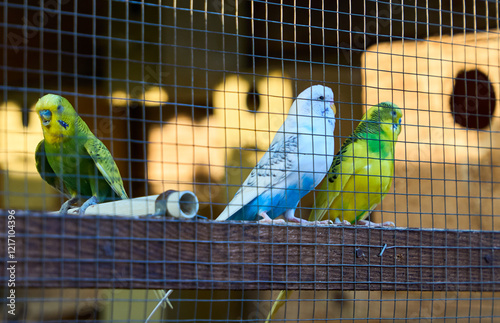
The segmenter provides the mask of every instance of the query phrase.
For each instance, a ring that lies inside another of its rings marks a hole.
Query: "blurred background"
[[[495,1],[308,1],[245,1],[241,0],[177,1],[71,1],[67,0],[21,1],[6,0],[0,3],[0,99],[0,208],[39,211],[57,211],[65,198],[42,182],[35,168],[34,151],[42,136],[39,120],[32,110],[39,97],[52,92],[67,98],[96,135],[114,155],[130,197],[157,194],[169,189],[193,190],[200,200],[200,215],[216,218],[265,151],[283,121],[295,96],[310,85],[323,84],[333,89],[337,106],[336,147],[351,133],[368,106],[389,100],[404,108],[403,130],[396,148],[396,171],[392,191],[372,215],[374,221],[393,221],[401,227],[498,230],[500,185],[495,179],[500,167],[498,101],[500,70],[499,3]],[[414,317],[439,319],[499,316],[493,295],[464,293],[377,293],[340,291],[327,293],[301,292],[302,302],[289,303],[287,319],[327,317],[397,319]],[[186,321],[232,317],[262,318],[270,307],[270,292],[215,292],[181,291],[173,318]],[[121,318],[123,306],[130,306],[127,293],[122,303],[113,295],[114,308],[103,310],[99,305],[69,302],[69,317],[90,307],[90,317]],[[42,292],[39,300],[81,297],[83,292],[57,291],[51,296]],[[306,218],[313,200],[312,192],[303,199],[297,212]],[[36,319],[50,316],[49,305],[41,308],[26,313]],[[244,297],[269,301],[240,304]],[[93,290],[88,299],[102,299]],[[55,305],[56,317],[62,317],[62,310]]]

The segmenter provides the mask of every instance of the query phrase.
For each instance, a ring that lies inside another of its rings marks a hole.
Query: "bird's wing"
[[[88,153],[92,158],[96,166],[106,181],[117,195],[122,199],[127,199],[128,197],[124,189],[122,179],[118,168],[111,154],[104,144],[98,139],[94,137],[95,138],[90,138],[85,142],[84,146]]]
[[[45,141],[42,139],[38,144],[36,148],[35,155],[36,168],[42,179],[46,181],[46,182],[57,190],[68,196],[72,195],[67,189],[63,181],[59,178],[50,165],[46,156],[45,147]]]
[[[281,132],[278,132],[265,155],[260,160],[251,172],[226,208],[216,220],[223,221],[259,196],[273,187],[281,187],[289,186],[293,183],[288,183],[286,179],[298,169],[298,140],[297,135],[293,134],[285,135]]]
[[[345,141],[340,150],[335,156],[327,175],[320,188],[320,192],[315,199],[313,209],[309,218],[310,221],[319,221],[323,219],[333,201],[337,198],[344,187],[356,171],[356,167],[361,167],[361,165],[354,165],[356,164],[353,158],[356,152],[354,151],[355,147],[354,142],[358,143],[361,141],[356,137],[350,137]],[[362,150],[362,145],[357,144],[356,146]]]

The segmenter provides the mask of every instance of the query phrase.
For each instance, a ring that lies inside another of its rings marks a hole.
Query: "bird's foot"
[[[63,203],[59,211],[60,214],[67,214],[69,209],[71,206],[71,204],[73,204],[77,202],[78,201],[78,197],[73,197]]]
[[[315,221],[307,221],[308,223],[306,224],[313,225],[334,225],[334,222],[333,221],[328,219],[329,220]]]
[[[294,212],[296,211],[294,210],[289,210],[283,214],[287,222],[296,223],[304,225],[330,225],[334,223],[330,220],[316,221],[309,221],[301,218],[295,217]]]
[[[274,220],[269,217],[266,212],[263,212],[258,215],[263,218],[257,222],[260,223],[267,224],[280,223],[284,223],[286,222],[282,219]]]
[[[335,218],[334,224],[337,225],[344,225],[349,226],[353,225],[348,221],[346,220],[342,220],[342,222],[339,218]]]
[[[395,225],[393,222],[389,221],[382,223],[377,223],[367,220],[361,220],[357,221],[357,223],[358,225],[372,227],[394,227]]]
[[[298,223],[304,225],[333,225],[333,221],[329,220],[315,221],[310,221],[303,219],[294,217],[290,219],[286,219],[289,221],[287,222]]]
[[[88,207],[92,205],[96,205],[97,204],[97,200],[96,196],[93,196],[90,198],[80,207],[78,215],[79,214],[80,216],[84,215],[85,212]]]

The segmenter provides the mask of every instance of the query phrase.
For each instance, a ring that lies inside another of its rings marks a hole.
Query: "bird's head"
[[[389,134],[390,133],[394,134],[394,139],[397,139],[401,131],[401,121],[403,114],[401,109],[395,104],[391,102],[383,102],[369,109],[366,114],[366,120],[374,122],[380,125],[380,130],[385,133]]]
[[[334,102],[334,94],[332,90],[328,87],[320,85],[314,85],[301,92],[297,99],[297,114],[301,116],[327,117],[334,118],[336,113],[336,108]]]
[[[35,107],[35,110],[40,119],[45,140],[49,143],[61,142],[66,138],[75,134],[75,125],[78,115],[68,100],[58,95],[48,94],[39,99]]]

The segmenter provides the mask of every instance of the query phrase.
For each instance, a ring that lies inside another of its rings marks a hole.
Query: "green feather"
[[[48,94],[39,100],[36,106],[36,110],[39,114],[44,132],[44,139],[37,146],[35,157],[38,171],[43,179],[49,184],[66,195],[86,199],[95,196],[98,202],[128,198],[118,169],[109,151],[99,139],[95,137],[83,120],[78,116],[71,105],[65,98],[55,95]]]

